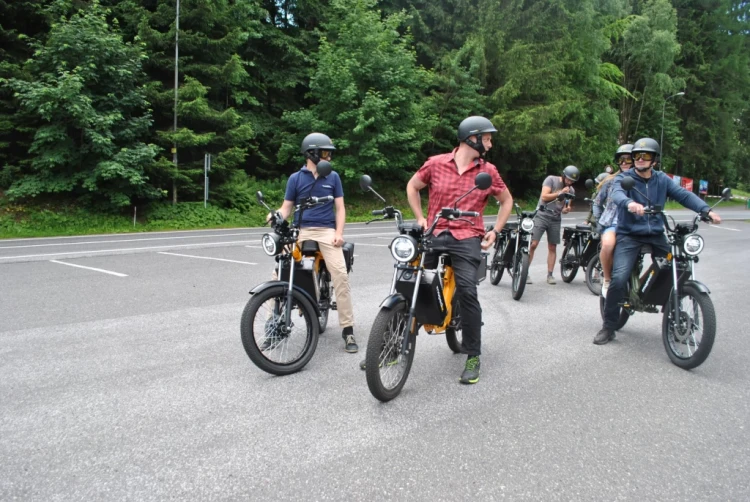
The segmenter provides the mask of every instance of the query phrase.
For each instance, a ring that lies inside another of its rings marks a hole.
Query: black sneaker
[[[602,345],[607,343],[615,338],[615,331],[604,328],[602,328],[597,334],[594,339],[593,343],[598,345]]]
[[[275,348],[280,344],[283,339],[278,333],[276,324],[273,319],[268,319],[265,324],[265,336],[262,343],[258,346],[261,351],[271,350]]]
[[[343,339],[344,337],[345,345],[344,350],[350,353],[354,353],[358,352],[358,346],[355,340],[353,333],[353,327],[344,327],[342,334]]]
[[[472,384],[477,383],[479,379],[480,369],[480,363],[479,356],[469,356],[467,359],[464,371],[462,373],[459,381],[464,384]]]

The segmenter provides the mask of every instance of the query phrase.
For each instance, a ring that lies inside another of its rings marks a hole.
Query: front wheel
[[[601,296],[601,291],[603,279],[602,265],[598,254],[594,254],[590,259],[586,267],[586,283],[591,293],[597,296]]]
[[[496,247],[494,255],[491,264],[490,279],[491,285],[497,285],[502,278],[505,268],[501,262],[508,244],[508,240],[504,238],[498,237],[498,239],[503,239]]]
[[[384,403],[398,396],[406,381],[413,361],[416,342],[416,333],[409,333],[407,304],[403,302],[391,309],[385,308],[381,309],[374,321],[369,337],[365,359],[367,384],[373,396]],[[402,353],[404,337],[408,337],[407,352]]]
[[[572,282],[578,271],[580,264],[576,246],[571,243],[564,248],[563,255],[560,264],[562,280],[566,283]]]
[[[316,350],[319,333],[315,309],[303,294],[294,290],[291,304],[288,303],[288,286],[280,285],[269,288],[254,295],[246,305],[241,318],[241,337],[243,346],[250,359],[262,370],[275,375],[285,375],[297,372],[309,362]],[[286,321],[287,311],[291,311],[289,325]]]
[[[519,249],[513,258],[513,269],[512,296],[514,300],[520,300],[524,292],[529,268],[529,258],[528,254]]]
[[[680,292],[679,301],[679,312],[677,316],[674,315],[673,299],[671,295],[664,312],[662,326],[662,335],[664,346],[671,361],[676,365],[684,369],[691,369],[697,367],[705,361],[711,351],[715,339],[716,327],[716,317],[714,307],[709,295],[688,284],[684,286]]]

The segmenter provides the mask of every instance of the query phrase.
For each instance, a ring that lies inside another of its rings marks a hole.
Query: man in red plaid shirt
[[[486,190],[475,190],[460,202],[459,210],[480,212],[480,216],[466,221],[440,219],[433,233],[432,248],[450,255],[456,281],[458,299],[461,305],[462,335],[462,351],[468,355],[465,368],[460,378],[460,383],[471,384],[478,382],[480,369],[482,311],[478,300],[476,276],[481,260],[481,249],[487,249],[493,245],[499,231],[504,227],[513,207],[513,199],[494,165],[485,161],[484,155],[492,146],[491,133],[497,132],[490,120],[475,115],[462,121],[458,128],[459,146],[449,153],[430,157],[407,184],[408,200],[418,222],[424,229],[428,228],[443,207],[453,207],[456,200],[474,186],[474,178],[481,172],[487,172],[492,178],[492,186]],[[501,204],[493,230],[485,233],[482,214],[490,195],[495,197]],[[419,192],[427,186],[429,190],[428,219],[424,219]],[[436,266],[437,254],[433,253],[425,258],[425,267]]]

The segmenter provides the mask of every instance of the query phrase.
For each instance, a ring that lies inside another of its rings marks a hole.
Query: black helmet
[[[626,154],[630,155],[633,149],[633,145],[631,144],[622,144],[617,150],[614,156],[614,160],[617,164],[620,156]]]
[[[647,152],[655,154],[658,157],[660,154],[660,147],[658,142],[651,138],[641,138],[635,142],[630,152],[633,154],[640,152]]]
[[[467,139],[471,136],[497,132],[497,130],[489,119],[479,116],[472,116],[465,119],[459,124],[457,132],[458,139],[471,147],[481,154],[485,153],[485,148],[480,138],[476,143]]]
[[[578,181],[580,174],[579,170],[576,166],[570,165],[566,167],[562,172],[562,176],[574,182]]]
[[[487,133],[493,133],[498,131],[493,125],[489,119],[479,116],[472,116],[463,120],[458,127],[457,136],[460,141],[465,141],[469,136]]]
[[[320,154],[321,150],[327,150],[331,151],[335,149],[331,139],[327,135],[320,133],[311,133],[304,138],[301,144],[301,152],[316,165],[320,162],[321,158]]]

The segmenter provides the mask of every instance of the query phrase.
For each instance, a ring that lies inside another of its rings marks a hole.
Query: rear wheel
[[[564,248],[562,259],[560,260],[561,275],[563,282],[570,283],[574,279],[578,271],[580,264],[576,246],[575,247],[572,242]]]
[[[711,351],[715,339],[716,325],[716,317],[713,304],[708,294],[701,292],[692,285],[685,285],[680,292],[679,311],[678,315],[674,315],[673,300],[671,296],[663,315],[662,332],[663,343],[670,359],[674,364],[684,369],[691,369],[697,367],[705,361]]]
[[[513,269],[512,296],[514,300],[520,300],[524,292],[529,268],[529,255],[519,249],[513,258]]]
[[[498,236],[500,243],[496,246],[494,255],[491,264],[490,279],[491,285],[497,285],[502,278],[505,268],[500,261],[503,257],[509,241],[506,238]]]
[[[318,316],[319,330],[320,334],[324,333],[327,327],[331,302],[331,294],[330,275],[327,270],[322,269],[320,274],[318,276],[319,306],[320,316]]]
[[[288,290],[286,286],[279,285],[254,294],[245,307],[241,320],[241,337],[244,348],[249,358],[262,370],[275,375],[287,375],[298,371],[306,365],[312,357],[317,347],[319,331],[314,307],[299,291],[293,291],[292,302],[288,305],[287,298]],[[291,310],[289,324],[286,323],[286,310]]]
[[[601,261],[598,254],[591,257],[586,267],[586,284],[592,294],[599,296],[601,292],[603,278]]]
[[[630,316],[628,312],[624,307],[620,307],[619,310],[618,320],[614,330],[620,330],[627,322]],[[599,296],[600,304],[600,313],[603,321],[604,320],[605,310],[605,306],[606,298]],[[630,283],[628,281],[625,294],[623,298],[628,300],[630,296]]]
[[[446,340],[449,347],[454,353],[462,353],[462,334],[460,306],[458,299],[455,299],[452,314],[451,326],[446,329]]]
[[[366,354],[366,377],[368,386],[373,396],[381,401],[386,402],[396,397],[402,389],[407,379],[413,361],[416,341],[416,333],[410,334],[407,324],[408,318],[407,304],[403,302],[391,309],[385,308],[381,309],[374,321],[369,337]],[[404,337],[408,337],[407,353],[402,353]]]

